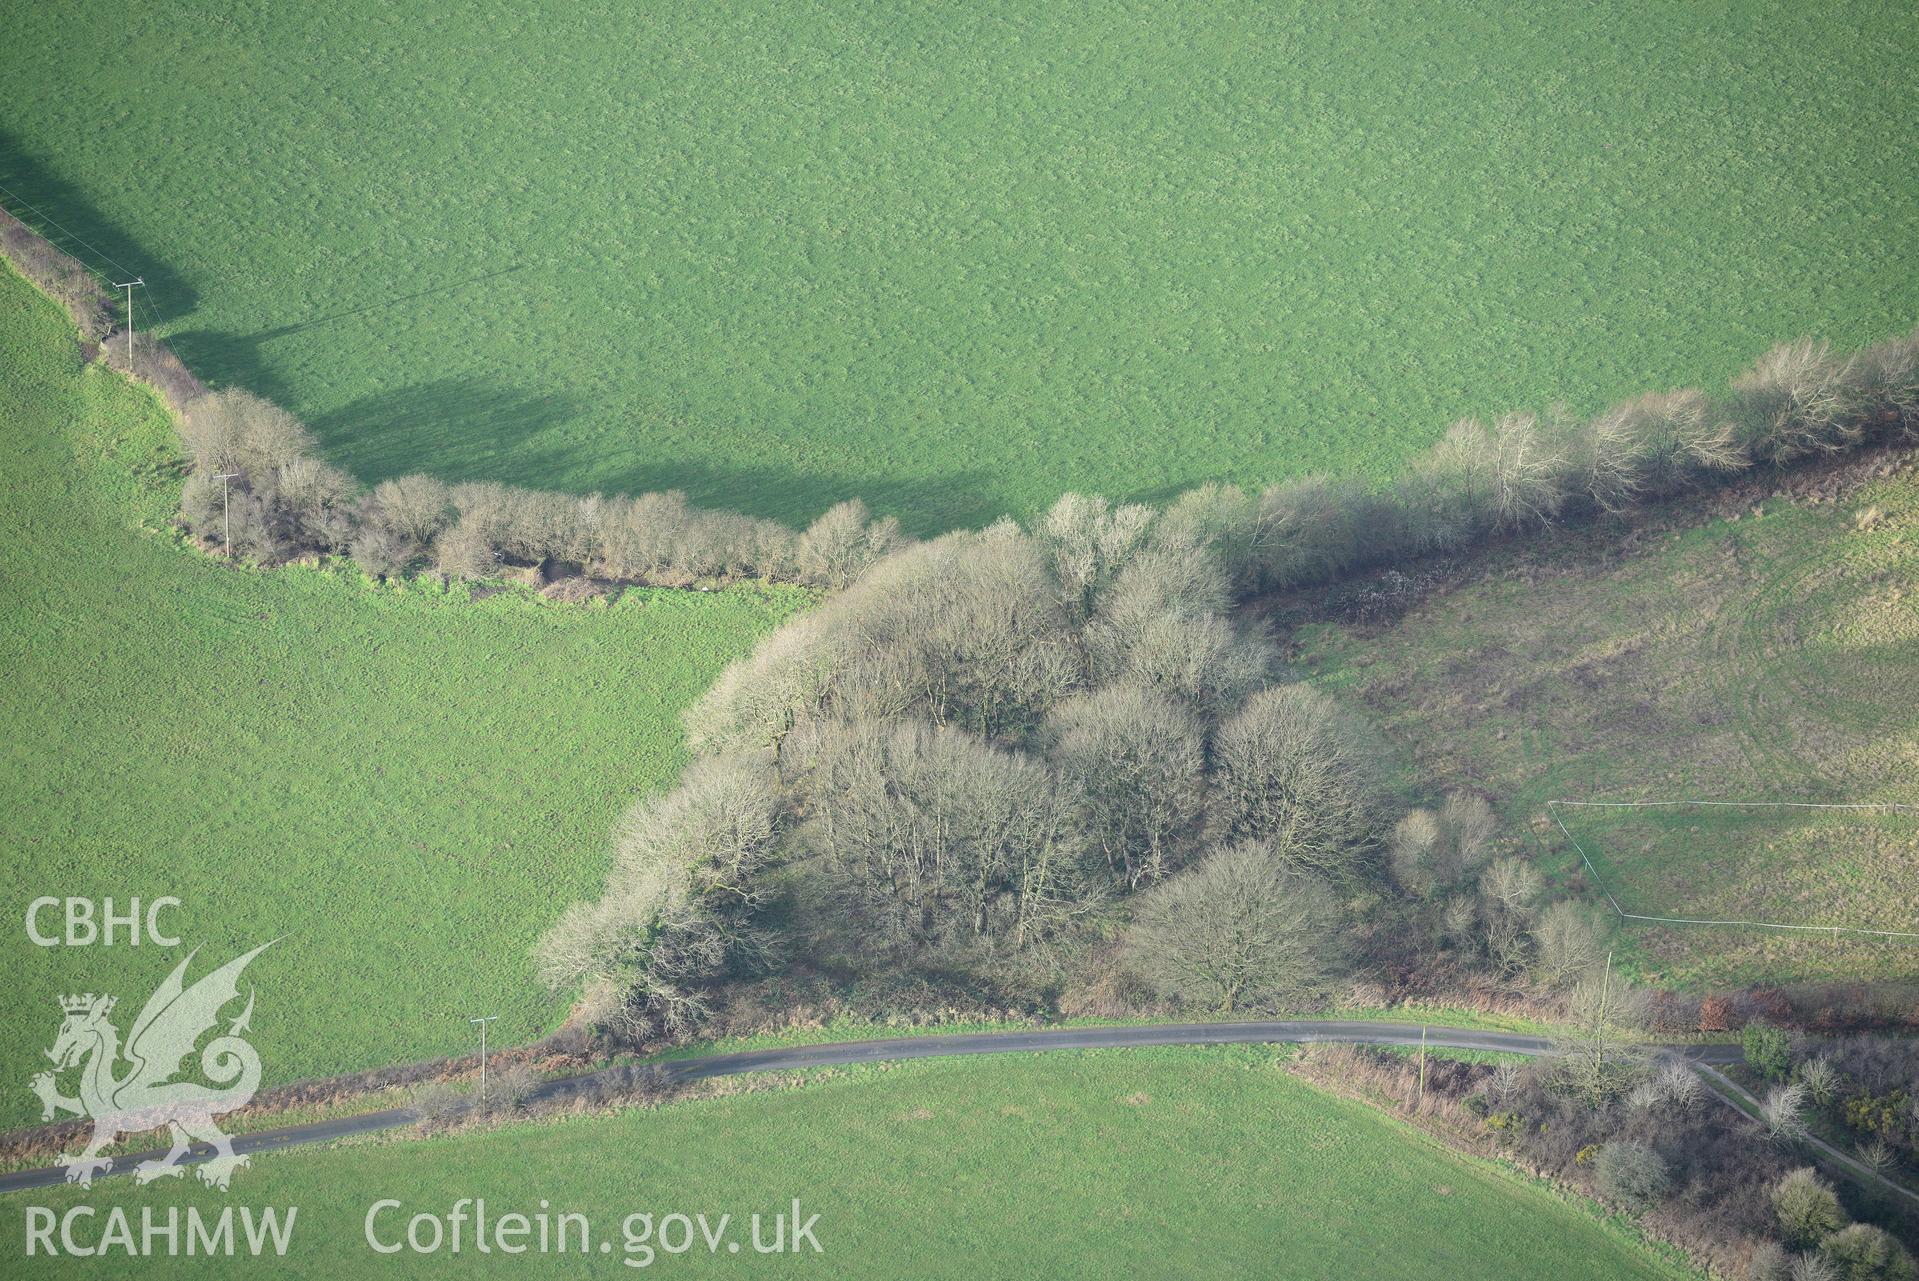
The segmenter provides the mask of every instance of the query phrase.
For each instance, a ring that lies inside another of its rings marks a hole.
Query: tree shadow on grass
[[[568,485],[620,494],[680,488],[699,506],[729,508],[801,525],[835,502],[857,496],[877,513],[896,515],[910,532],[921,535],[988,523],[1010,510],[987,471],[962,467],[935,477],[904,478],[821,469],[772,459],[747,466],[646,456],[644,441],[620,451],[632,458],[590,458],[573,445],[539,449],[534,438],[579,416],[581,404],[563,393],[544,393],[485,380],[446,378],[364,398],[312,421],[328,455],[368,482],[411,471],[426,471],[450,480],[487,479],[550,489],[574,476],[591,476],[591,483]],[[138,274],[147,280],[139,299],[142,321],[168,323],[188,317],[197,306],[199,293],[4,129],[0,131],[0,204],[109,282]],[[524,263],[394,298],[245,335],[192,329],[169,334],[168,345],[195,374],[212,387],[239,386],[289,408],[298,405],[294,390],[265,360],[265,345],[309,328],[335,323],[525,270]],[[1179,483],[1119,496],[1128,501],[1165,501],[1189,486]]]
[[[239,387],[285,407],[292,408],[294,401],[290,384],[274,372],[261,349],[275,331],[254,335],[237,335],[208,330],[194,329],[171,333],[166,340],[169,347],[209,388],[217,389]]]
[[[988,473],[976,468],[956,468],[936,477],[909,478],[827,469],[764,455],[754,463],[733,464],[675,457],[649,442],[643,433],[601,435],[591,447],[572,435],[550,435],[591,408],[571,395],[486,379],[447,377],[361,398],[308,420],[326,456],[368,484],[406,473],[423,472],[448,481],[486,480],[537,488],[616,495],[680,489],[696,506],[730,509],[802,526],[837,501],[858,497],[876,514],[897,516],[908,531],[922,537],[958,527],[983,525],[1008,512]],[[192,330],[169,339],[177,355],[212,387],[239,386],[282,405],[297,406],[293,390],[264,357],[264,344],[302,328],[332,322],[411,299],[400,299],[245,336]],[[724,437],[725,427],[714,427],[709,435]]]
[[[296,401],[293,388],[275,372],[264,351],[274,341],[311,329],[349,322],[437,294],[448,293],[525,270],[530,264],[519,264],[376,302],[303,319],[246,335],[208,330],[189,330],[169,336],[169,347],[208,385],[217,388],[237,386],[290,408]]]
[[[529,440],[567,423],[580,413],[580,404],[561,392],[541,392],[488,379],[448,377],[356,400],[341,409],[310,421],[328,456],[367,483],[411,472],[424,472],[450,481],[487,479],[521,483],[512,473],[525,471],[523,448]]]
[[[615,495],[679,489],[695,506],[733,510],[803,526],[836,502],[859,497],[874,513],[896,515],[910,532],[921,535],[992,521],[1005,511],[991,496],[986,474],[972,469],[951,471],[934,480],[894,478],[823,469],[768,457],[757,463],[725,464],[648,454],[644,441],[622,443],[610,456],[593,457],[574,438],[547,435],[579,416],[585,406],[568,395],[468,378],[446,378],[360,399],[310,422],[327,456],[369,484],[410,472],[424,472],[450,482],[484,480],[527,487]]]
[[[55,172],[47,162],[35,158],[16,135],[0,128],[0,205],[57,247],[75,258],[107,285],[141,276],[146,284],[136,295],[140,323],[168,323],[192,313],[200,295],[153,253],[141,245],[126,229],[102,214],[78,188]]]

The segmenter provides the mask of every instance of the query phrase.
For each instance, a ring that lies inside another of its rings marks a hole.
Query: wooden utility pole
[[[486,1104],[487,1033],[487,1025],[499,1016],[485,1016],[485,1017],[469,1019],[471,1023],[478,1025],[480,1038],[480,1068],[479,1101],[480,1109],[484,1111]]]
[[[230,480],[241,473],[235,472],[230,473],[216,473],[213,477],[222,481],[223,489],[223,516],[225,551],[225,557],[230,560],[231,556],[230,504],[229,487]]]
[[[130,371],[133,365],[134,343],[134,311],[131,291],[133,287],[145,285],[142,277],[133,281],[116,283],[113,287],[126,289],[127,293],[127,301],[126,305],[128,328],[128,365]]]

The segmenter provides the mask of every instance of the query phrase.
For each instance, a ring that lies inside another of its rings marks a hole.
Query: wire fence
[[[1558,812],[1560,808],[1592,808],[1637,809],[1688,807],[1751,808],[1898,812],[1919,814],[1919,805],[1900,803],[1832,803],[1749,801],[1673,800],[1635,802],[1613,801],[1574,801],[1557,799],[1546,802],[1546,811],[1579,855],[1585,868],[1620,919],[1658,924],[1741,927],[1826,935],[1831,937],[1854,936],[1919,941],[1919,931],[1886,930],[1844,925],[1819,925],[1743,919],[1715,919],[1640,914],[1626,911],[1591,860],[1586,849],[1568,828]]]

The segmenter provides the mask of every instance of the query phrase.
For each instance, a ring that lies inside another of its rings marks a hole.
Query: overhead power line
[[[4,185],[0,183],[0,193],[7,197],[9,205],[21,207],[31,212],[42,222],[58,230],[66,237],[84,247],[106,263],[116,268],[124,275],[134,275],[134,271],[98,248]]]

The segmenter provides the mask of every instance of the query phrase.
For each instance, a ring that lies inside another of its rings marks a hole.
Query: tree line
[[[681,585],[708,578],[761,578],[836,589],[904,541],[895,518],[873,518],[857,499],[836,505],[802,531],[740,513],[692,507],[679,492],[579,497],[488,482],[447,483],[426,475],[404,475],[363,490],[347,473],[320,460],[308,431],[286,411],[241,389],[202,393],[179,416],[179,432],[192,465],[182,490],[181,523],[190,530],[265,563],[313,553],[344,554],[370,576],[390,579],[426,564],[450,579],[496,579],[507,565],[566,565],[605,579]]]
[[[1844,356],[1808,339],[1777,346],[1715,399],[1693,390],[1642,395],[1595,415],[1513,413],[1488,424],[1463,419],[1386,486],[1309,475],[1259,489],[1212,483],[1186,492],[1152,519],[1218,551],[1235,595],[1285,590],[1572,522],[1620,515],[1640,505],[1723,483],[1755,469],[1778,469],[1872,444],[1919,440],[1919,331]],[[453,579],[487,579],[507,565],[563,564],[613,579],[680,584],[698,578],[762,578],[839,589],[906,541],[895,518],[874,518],[857,499],[835,505],[804,531],[741,513],[692,507],[681,493],[579,497],[485,482],[451,484],[413,475],[366,488],[319,458],[310,435],[285,411],[242,390],[188,389],[178,420],[192,471],[182,500],[181,523],[202,535],[224,534],[227,512],[214,510],[212,474],[235,471],[234,544],[262,563],[315,552],[348,555],[367,573],[386,578],[426,565]],[[182,380],[156,343],[141,358],[156,379]]]
[[[1846,355],[1809,338],[1777,345],[1717,396],[1691,389],[1640,395],[1585,418],[1561,409],[1458,422],[1387,484],[1310,475],[1259,488],[1212,483],[1188,491],[1152,520],[1218,550],[1236,594],[1284,590],[1569,522],[1599,518],[1725,482],[1757,469],[1776,469],[1872,444],[1919,441],[1919,329]],[[310,435],[285,411],[241,390],[210,391],[159,342],[137,339],[130,358],[116,326],[116,303],[82,265],[0,209],[0,245],[19,271],[67,309],[91,351],[157,388],[175,411],[192,471],[183,494],[180,523],[203,537],[224,539],[230,517],[235,548],[263,563],[316,553],[349,556],[367,573],[384,578],[426,567],[452,578],[487,579],[510,565],[560,564],[613,579],[682,584],[704,578],[761,578],[839,589],[906,542],[895,519],[874,517],[856,500],[835,505],[804,531],[740,513],[694,507],[679,493],[574,496],[483,482],[448,485],[425,476],[407,476],[368,487],[320,459]],[[230,513],[210,477],[232,471]]]

